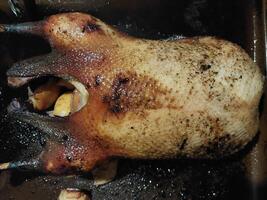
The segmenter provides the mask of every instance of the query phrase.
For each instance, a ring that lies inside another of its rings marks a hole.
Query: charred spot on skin
[[[100,86],[102,82],[103,78],[102,76],[98,75],[96,75],[95,80],[95,86]]]
[[[125,84],[129,82],[129,78],[119,78],[118,80],[119,84]]]
[[[112,101],[109,101],[110,105],[110,111],[113,113],[119,113],[123,111],[123,107],[121,106],[121,102],[120,100],[122,95],[126,95],[122,93],[125,93],[124,85],[125,85],[129,82],[129,78],[119,77],[114,81],[114,83],[112,87],[112,92],[113,90],[110,100]]]
[[[211,65],[209,64],[202,64],[200,67],[201,72],[207,71],[207,70],[211,68]]]
[[[187,144],[187,140],[189,139],[186,138],[184,139],[183,140],[179,148],[179,150],[183,150],[186,146]]]
[[[112,106],[110,110],[114,113],[118,113],[122,112],[122,109],[120,105],[116,104],[113,106]]]
[[[100,29],[100,26],[96,24],[91,22],[87,22],[87,24],[83,26],[82,30],[83,34],[84,32],[88,32],[88,33],[96,31]]]
[[[63,135],[62,138],[63,141],[68,141],[69,137],[67,135]]]
[[[69,154],[68,156],[67,154],[66,159],[68,162],[72,162],[72,158]]]
[[[162,107],[162,105],[158,98],[163,95],[166,96],[170,91],[160,85],[157,81],[152,78],[145,76],[140,76],[135,73],[129,72],[123,74],[121,73],[116,75],[112,82],[108,91],[102,97],[102,102],[108,107],[106,107],[109,112],[114,114],[118,117],[118,113],[125,113],[132,110],[140,112],[146,109],[156,109]],[[169,102],[171,98],[164,98]]]

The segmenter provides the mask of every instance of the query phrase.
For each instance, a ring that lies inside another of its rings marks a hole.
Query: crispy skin
[[[258,129],[258,106],[262,93],[264,79],[259,68],[239,46],[227,41],[211,37],[197,37],[172,41],[157,41],[134,38],[121,33],[97,19],[89,15],[78,13],[68,13],[51,16],[42,23],[42,35],[48,39],[54,51],[45,58],[40,57],[30,61],[22,62],[9,71],[9,76],[15,76],[19,75],[26,77],[48,74],[59,76],[71,76],[86,86],[90,95],[88,104],[81,110],[67,118],[65,124],[72,139],[64,148],[54,152],[53,145],[48,148],[48,153],[43,157],[46,162],[54,162],[48,170],[54,172],[59,166],[68,168],[73,167],[85,170],[90,170],[101,161],[114,156],[150,159],[178,157],[201,158],[217,158],[231,154],[243,148],[255,135]],[[71,153],[71,158],[65,159]]]

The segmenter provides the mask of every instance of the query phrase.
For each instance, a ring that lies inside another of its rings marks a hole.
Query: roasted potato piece
[[[64,117],[69,115],[71,111],[71,109],[73,94],[71,92],[67,92],[63,94],[57,99],[57,100],[54,107],[53,115],[61,117]]]
[[[33,96],[29,96],[29,100],[32,104],[34,109],[40,111],[46,110],[47,109],[53,105],[59,96],[60,94],[60,86],[57,85],[53,82],[49,82],[46,84],[42,85],[36,89],[32,95]]]

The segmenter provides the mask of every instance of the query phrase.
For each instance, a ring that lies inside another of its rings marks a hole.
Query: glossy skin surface
[[[42,56],[16,63],[7,73],[9,77],[37,77],[47,75],[52,75],[77,80],[87,87],[89,95],[89,101],[83,109],[66,118],[61,119],[55,118],[40,117],[35,114],[18,114],[22,120],[33,124],[33,120],[37,118],[39,122],[34,125],[47,132],[52,133],[63,140],[47,142],[45,151],[40,155],[45,171],[60,173],[73,168],[88,171],[110,157],[127,157],[134,158],[155,159],[176,157],[203,158],[217,158],[231,154],[243,148],[255,135],[258,129],[258,106],[263,86],[263,77],[258,67],[240,47],[227,41],[209,37],[190,38],[171,41],[155,41],[134,38],[121,33],[97,19],[89,15],[78,13],[66,13],[52,16],[24,31],[40,35],[49,41],[53,50],[49,55]]]

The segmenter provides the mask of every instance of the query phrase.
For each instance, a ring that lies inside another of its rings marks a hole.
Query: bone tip
[[[5,32],[6,30],[5,25],[1,24],[0,25],[0,32]]]
[[[67,189],[61,190],[60,194],[58,198],[58,200],[90,200],[90,197],[88,195],[83,192],[82,192],[78,189],[69,188]]]
[[[0,166],[0,171],[6,170],[10,168],[10,163],[8,162],[6,163],[1,163]]]
[[[0,171],[11,169],[18,169],[22,168],[23,169],[27,169],[32,170],[37,169],[39,168],[39,164],[40,164],[39,160],[37,160],[33,159],[35,160],[23,161],[24,160],[20,161],[10,162],[5,163],[1,163],[0,166]]]

